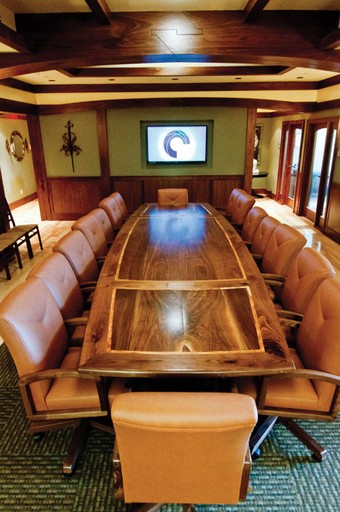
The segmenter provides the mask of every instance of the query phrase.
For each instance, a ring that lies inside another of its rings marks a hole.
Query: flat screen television
[[[207,158],[208,123],[197,123],[193,124],[189,123],[182,123],[174,124],[170,123],[158,124],[151,123],[145,125],[146,143],[146,164],[206,164]]]

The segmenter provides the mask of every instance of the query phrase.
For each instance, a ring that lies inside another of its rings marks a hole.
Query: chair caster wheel
[[[44,433],[37,433],[33,435],[33,440],[36,442],[38,442],[42,440],[44,436]]]
[[[252,459],[255,460],[261,457],[262,454],[260,448],[258,448],[252,452]]]

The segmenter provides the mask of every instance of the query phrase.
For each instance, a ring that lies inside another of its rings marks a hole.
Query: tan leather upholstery
[[[239,502],[242,472],[247,451],[250,435],[257,421],[257,413],[254,400],[249,397],[235,394],[219,393],[173,392],[133,392],[120,394],[114,400],[111,412],[115,430],[122,470],[125,502],[203,503],[235,503]]]
[[[242,226],[245,218],[249,211],[253,206],[255,202],[254,197],[249,194],[244,190],[239,188],[234,188],[230,194],[226,208],[226,214],[230,216],[231,223]]]
[[[81,345],[84,337],[86,325],[86,319],[89,314],[89,306],[86,305],[84,295],[74,272],[68,261],[61,253],[56,252],[49,255],[31,270],[27,279],[37,278],[42,280],[49,289],[53,296],[60,310],[64,320],[69,320],[74,323],[68,326],[68,331],[71,336],[72,344]],[[83,321],[81,323],[80,317],[82,317]]]
[[[299,232],[290,226],[285,224],[280,224],[273,232],[266,246],[261,265],[261,271],[267,273],[278,274],[282,276],[287,276],[290,267],[300,251],[306,243],[306,238]]]
[[[110,195],[116,200],[122,216],[125,221],[128,216],[128,211],[124,200],[122,196],[119,192],[115,192]]]
[[[106,238],[103,230],[101,225],[98,221],[96,216],[91,212],[79,218],[72,226],[72,230],[77,230],[81,231],[86,238],[96,258],[105,257],[108,251],[108,246]]]
[[[172,207],[177,207],[179,208],[188,206],[188,189],[174,188],[172,189],[158,189],[158,206],[167,208]]]
[[[252,241],[251,248],[251,253],[263,256],[264,253],[269,240],[274,230],[281,224],[278,220],[268,215],[267,214],[260,222],[256,230]]]
[[[64,322],[58,307],[50,291],[40,279],[28,279],[7,295],[0,305],[0,334],[3,338],[13,358],[20,378],[45,370],[65,368],[77,372],[81,351],[80,347],[68,348],[68,337]],[[69,418],[76,411],[84,408],[84,416],[93,415],[95,410],[101,416],[99,397],[95,380],[77,379],[70,378],[64,379],[55,379],[51,378],[47,380],[39,380],[30,385],[34,407],[31,412],[29,400],[24,401],[28,417],[33,418],[35,411],[53,411],[60,408],[69,410]]]
[[[335,270],[327,258],[320,253],[309,247],[306,247],[301,250],[290,266],[280,299],[280,303],[284,309],[296,312],[302,314],[304,313],[314,293],[324,279],[335,276]]]
[[[241,236],[243,240],[249,243],[252,243],[256,231],[261,221],[268,215],[266,211],[262,208],[257,206],[253,206],[249,211],[246,216],[243,223],[241,232]]]
[[[107,242],[111,242],[114,240],[116,232],[113,228],[109,217],[106,212],[106,211],[99,207],[92,210],[91,213],[94,215],[101,226],[105,237]]]
[[[50,254],[32,269],[28,275],[28,279],[33,278],[41,279],[49,289],[53,296],[59,308],[64,319],[81,316],[84,309],[84,299],[77,278],[68,261],[63,254],[55,252]]]
[[[59,252],[64,255],[70,264],[80,284],[81,283],[95,281],[98,279],[99,271],[97,262],[94,254],[86,238],[80,230],[73,230],[60,239],[53,247],[53,252]]]
[[[113,230],[117,230],[122,226],[124,219],[118,204],[114,196],[108,196],[100,201],[98,206],[104,210],[108,216],[110,220]]]
[[[297,332],[295,348],[290,348],[291,355],[297,369],[293,373],[264,377],[261,384],[254,378],[236,379],[235,384],[239,393],[246,393],[253,397],[257,395],[258,411],[260,415],[279,417],[281,422],[303,443],[312,451],[317,459],[321,461],[327,455],[327,451],[290,418],[297,418],[327,420],[335,420],[340,410],[340,398],[339,394],[340,380],[340,346],[339,342],[340,322],[340,277],[332,277],[324,280],[319,286],[308,304],[300,326]],[[257,386],[260,385],[260,390],[257,394]]]

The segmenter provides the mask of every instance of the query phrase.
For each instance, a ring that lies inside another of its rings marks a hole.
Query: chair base
[[[280,417],[279,422],[285,426],[288,430],[296,436],[298,440],[302,442],[313,454],[315,460],[321,462],[327,458],[328,454],[326,449],[321,445],[294,421],[292,419]]]
[[[34,436],[40,433],[48,431],[57,430],[61,428],[72,427],[76,426],[69,443],[66,456],[63,462],[63,466],[62,471],[64,475],[71,475],[74,471],[78,458],[78,457],[86,443],[90,427],[97,428],[113,435],[114,431],[112,425],[108,416],[107,417],[92,419],[88,418],[64,420],[52,420],[48,421],[32,422],[28,432]]]
[[[313,456],[317,461],[322,462],[328,455],[328,451],[313,438],[293,420],[289,418],[273,416],[259,416],[258,423],[254,430],[249,443],[252,457],[257,458],[260,454],[260,446],[274,426],[277,421],[283,425],[301,442],[313,453]]]

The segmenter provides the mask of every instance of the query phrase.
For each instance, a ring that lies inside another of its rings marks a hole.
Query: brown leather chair
[[[114,196],[108,196],[100,201],[98,207],[103,209],[109,217],[113,230],[117,232],[121,227],[124,221],[124,219],[118,204]]]
[[[333,277],[325,280],[321,283],[308,304],[295,338],[295,345],[289,348],[297,370],[287,374],[264,377],[258,393],[256,387],[258,383],[253,379],[240,379],[235,382],[239,392],[248,394],[254,397],[258,394],[257,402],[259,415],[277,418],[312,452],[317,460],[322,461],[328,452],[314,439],[309,436],[293,419],[311,419],[329,421],[335,420],[340,410],[340,346],[339,342],[340,322],[340,277]]]
[[[306,238],[299,232],[297,230],[286,224],[280,224],[273,232],[269,239],[264,252],[260,268],[264,278],[272,278],[274,274],[286,277],[291,266],[298,254],[304,246],[306,242]]]
[[[188,204],[188,190],[181,188],[172,188],[170,189],[158,189],[158,199],[157,197],[158,206],[164,208],[169,208],[173,207],[180,208],[186,207]]]
[[[129,214],[124,200],[122,196],[119,192],[115,192],[110,195],[110,196],[114,198],[116,201],[120,210],[124,221],[128,218]]]
[[[306,246],[300,252],[290,266],[287,277],[281,276],[265,281],[273,288],[275,305],[279,315],[286,318],[300,318],[295,314],[303,315],[312,297],[320,284],[327,278],[334,277],[336,273],[334,268],[326,257],[312,248]]]
[[[64,474],[72,472],[81,446],[85,439],[88,423],[108,415],[107,398],[100,378],[89,375],[82,375],[77,371],[81,352],[81,347],[70,347],[67,333],[61,313],[51,293],[42,280],[32,278],[21,284],[6,296],[0,305],[0,334],[7,346],[15,363],[19,378],[19,387],[29,424],[28,433],[33,434],[77,425],[69,447],[69,451],[63,465]]]
[[[79,283],[73,270],[68,261],[63,254],[56,252],[49,255],[31,270],[26,279],[31,279],[36,278],[42,280],[49,289],[57,304],[64,320],[64,322],[71,336],[71,341],[73,345],[81,345],[84,337],[90,306],[88,297],[95,287],[93,286],[87,290],[81,289]]]
[[[268,215],[266,211],[262,208],[257,206],[253,206],[248,212],[244,220],[240,234],[242,238],[248,246],[251,246],[257,229],[261,221]]]
[[[96,283],[99,275],[99,268],[94,254],[86,238],[80,230],[73,230],[62,237],[52,248],[53,252],[59,252],[65,256],[72,268],[80,284],[87,286]]]
[[[225,213],[226,218],[236,227],[241,228],[246,216],[255,203],[255,198],[249,194],[245,190],[238,188],[234,188],[231,193],[228,200]]]
[[[110,219],[106,212],[106,211],[99,207],[94,209],[90,212],[96,217],[98,223],[100,224],[102,229],[104,233],[105,238],[108,244],[111,244],[115,237],[118,231],[118,230],[113,229]]]
[[[86,238],[96,258],[105,258],[109,248],[102,226],[98,221],[96,216],[92,211],[87,214],[83,216],[76,220],[72,226],[72,230],[78,230],[82,232]]]
[[[154,392],[135,392],[119,394],[113,401],[111,412],[115,432],[123,483],[124,502],[153,503],[173,503],[232,504],[246,498],[250,470],[249,439],[257,420],[257,413],[254,400],[250,397],[230,393],[188,392]],[[119,486],[119,462],[115,459],[116,490]]]
[[[255,260],[258,264],[260,266],[266,247],[271,236],[273,232],[280,224],[278,220],[267,214],[260,222],[255,232],[250,249],[251,253]]]

